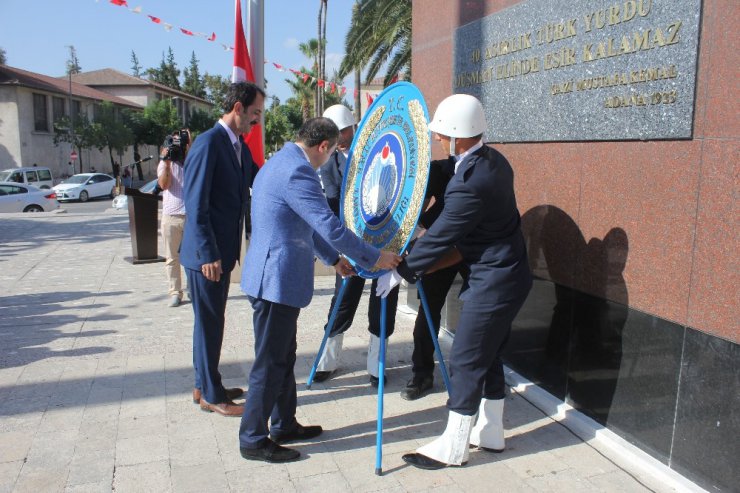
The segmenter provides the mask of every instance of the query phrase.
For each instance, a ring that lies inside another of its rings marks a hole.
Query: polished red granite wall
[[[576,267],[568,271],[540,271],[536,273],[575,288],[627,303],[633,308],[740,343],[738,304],[740,275],[737,223],[738,166],[740,127],[738,123],[738,37],[736,33],[740,13],[735,0],[703,1],[693,139],[680,141],[549,143],[497,145],[514,167],[520,213],[530,218],[553,210],[572,221],[582,237],[570,242],[584,246],[601,245],[609,252],[609,263],[627,262],[614,281],[594,278]],[[519,0],[414,0],[413,5],[413,82],[422,90],[432,113],[441,99],[452,93],[452,58],[455,28],[515,4]],[[543,243],[563,242],[556,228],[548,228]],[[557,252],[561,256],[578,255],[578,248],[567,247]],[[441,157],[441,149],[434,148],[434,157]],[[539,268],[534,257],[533,268]]]

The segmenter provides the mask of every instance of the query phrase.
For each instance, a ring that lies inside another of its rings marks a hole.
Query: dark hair
[[[245,108],[252,104],[255,100],[258,93],[265,97],[265,92],[253,83],[249,82],[237,82],[230,85],[225,96],[223,103],[223,113],[226,114],[232,111],[236,102],[241,102]]]
[[[313,147],[318,145],[324,141],[329,141],[330,145],[334,145],[338,140],[339,134],[339,130],[336,124],[328,118],[322,117],[316,117],[305,121],[297,133],[296,140],[304,144],[309,147]]]

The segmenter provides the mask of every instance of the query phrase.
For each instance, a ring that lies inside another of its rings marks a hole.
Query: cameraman
[[[183,296],[182,281],[179,253],[184,231],[186,213],[183,193],[184,173],[183,165],[191,142],[189,129],[183,129],[175,132],[166,138],[160,154],[160,161],[157,169],[158,185],[163,191],[163,204],[161,224],[161,229],[166,259],[165,268],[169,286],[168,287],[169,307],[176,307],[180,305]]]

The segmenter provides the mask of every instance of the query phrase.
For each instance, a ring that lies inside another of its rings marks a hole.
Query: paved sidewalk
[[[78,491],[107,492],[336,491],[561,492],[675,491],[658,478],[630,466],[631,460],[608,456],[597,445],[582,440],[513,391],[506,402],[507,450],[503,453],[472,452],[467,467],[428,472],[405,466],[400,456],[439,435],[444,428],[446,396],[441,376],[437,375],[434,394],[413,403],[402,400],[398,394],[410,375],[413,317],[399,313],[388,353],[389,380],[386,389],[383,477],[374,475],[377,396],[365,374],[367,302],[363,301],[354,326],[346,335],[343,369],[335,379],[306,390],[305,382],[319,344],[333,288],[333,277],[317,277],[313,303],[300,314],[298,342],[299,422],[322,425],[326,431],[317,442],[297,445],[305,459],[282,466],[246,461],[239,456],[237,433],[240,420],[201,412],[189,397],[192,389],[191,348],[192,312],[190,304],[168,309],[163,263],[132,266],[127,216],[107,213],[94,215],[3,215],[0,219],[0,492]],[[227,386],[245,386],[253,355],[251,310],[245,296],[232,283],[221,369]]]

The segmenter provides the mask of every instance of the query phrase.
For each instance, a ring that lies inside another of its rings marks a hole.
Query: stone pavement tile
[[[392,472],[381,476],[376,475],[374,469],[374,457],[371,461],[363,462],[357,462],[351,467],[342,467],[340,470],[350,487],[349,491],[360,493],[366,493],[382,491],[386,491],[392,488],[396,488],[400,491],[405,491]]]
[[[285,444],[286,447],[297,449],[301,452],[302,460],[285,464],[287,470],[292,481],[299,478],[338,472],[339,468],[329,453],[310,453],[306,452],[305,447],[302,447],[298,444]]]
[[[17,431],[21,431],[27,434],[33,435],[38,427],[43,417],[43,412],[36,412],[20,414],[12,416],[2,416],[2,412],[0,412],[0,433]]]
[[[127,400],[123,400],[120,407],[120,418],[129,418],[156,415],[166,415],[166,399],[164,395],[161,396],[149,397]]]
[[[169,447],[169,456],[172,467],[193,466],[198,466],[216,461],[220,461],[219,449],[214,437],[210,440],[202,439],[188,439],[185,437],[170,438]]]
[[[192,409],[181,414],[167,414],[167,432],[170,437],[197,438],[212,439],[215,435],[213,424],[209,418],[213,413],[206,413],[200,410],[198,406],[191,405]],[[231,423],[238,431],[239,418],[233,417],[223,417],[218,415],[213,418],[224,422]]]
[[[170,466],[167,460],[143,463],[127,466],[116,466],[113,481],[113,490],[117,492],[134,493],[167,492],[172,491],[170,476]]]
[[[228,483],[226,478],[226,474],[220,462],[213,462],[204,464],[192,466],[178,466],[173,464],[171,468],[171,474],[173,490],[178,493],[186,493],[190,492],[199,493],[205,491],[226,491],[228,487]]]
[[[251,468],[233,470],[227,471],[226,476],[230,490],[234,492],[242,493],[247,491],[251,493],[291,493],[299,491],[291,480],[284,464],[269,464],[262,462],[241,460],[245,463],[250,463],[260,466]],[[324,493],[331,491],[327,489]]]
[[[383,469],[384,473],[394,478],[407,491],[426,491],[435,488],[450,486],[451,488],[455,483],[448,472],[449,468],[433,471],[423,471],[412,466],[407,465],[401,458],[402,454],[397,454],[394,456],[384,457],[383,464]]]
[[[567,464],[577,473],[582,477],[586,478],[590,476],[615,471],[619,469],[616,465],[586,443],[580,442],[580,443],[560,448],[551,449],[551,453]]]
[[[538,492],[528,485],[511,469],[507,466],[505,461],[488,462],[486,455],[491,456],[499,454],[471,452],[468,465],[460,468],[446,468],[448,475],[461,490],[471,493],[486,493],[492,491],[532,493]]]
[[[77,431],[80,427],[84,412],[84,402],[80,405],[76,405],[69,407],[58,406],[52,407],[50,406],[44,414],[38,430],[42,433],[68,429]]]
[[[60,492],[64,490],[64,486],[66,482],[68,471],[66,468],[58,468],[28,469],[24,466],[18,478],[14,489],[14,493]]]
[[[555,455],[547,451],[543,451],[532,453],[526,453],[516,456],[506,456],[507,452],[505,451],[500,459],[506,461],[507,466],[513,470],[520,478],[525,479],[555,473],[566,470],[570,467],[555,456]]]
[[[349,491],[350,487],[343,475],[338,471],[321,474],[296,478],[290,478],[295,486],[296,490],[302,493],[325,493],[328,491]]]
[[[110,479],[106,481],[102,481],[94,483],[89,483],[77,485],[73,485],[67,484],[64,489],[64,493],[110,493],[112,490],[112,483]]]
[[[636,480],[627,472],[622,470],[618,470],[603,474],[592,476],[588,478],[588,482],[594,485],[594,489],[604,493],[621,492],[632,492],[653,491]]]
[[[24,462],[22,459],[17,461],[9,462],[0,462],[0,493],[10,493],[13,489],[17,478],[23,466]]]
[[[84,428],[88,426],[93,426],[102,423],[109,423],[118,421],[120,414],[120,402],[111,402],[113,403],[89,404],[85,407],[80,425],[80,428]]]
[[[165,440],[167,435],[167,419],[165,415],[161,414],[156,415],[125,417],[121,417],[118,422],[118,439],[160,436]]]
[[[87,452],[78,453],[76,450],[69,469],[69,473],[66,484],[68,486],[81,485],[91,483],[107,482],[110,485],[113,478],[115,451],[111,449],[106,451],[99,451]]]
[[[0,387],[8,387],[14,385],[20,376],[23,371],[23,367],[19,366],[18,367],[4,368],[0,369]]]
[[[586,479],[579,473],[570,468],[564,471],[560,471],[531,478],[524,481],[525,484],[529,486],[535,491],[539,492],[564,493],[579,493],[577,492],[589,493],[595,491],[595,486]]]
[[[168,442],[166,437],[158,436],[153,437],[141,437],[117,440],[116,445],[116,466],[132,465],[167,460],[169,456]]]

